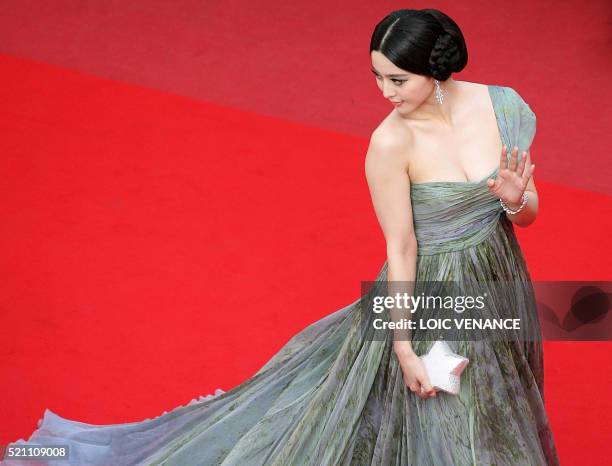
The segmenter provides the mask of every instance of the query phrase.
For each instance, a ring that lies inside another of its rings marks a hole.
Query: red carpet
[[[0,360],[4,403],[0,404],[0,445],[29,435],[46,407],[66,417],[94,423],[130,422],[154,416],[221,386],[225,391],[248,378],[294,334],[309,323],[358,299],[360,280],[372,280],[384,261],[384,241],[371,206],[362,166],[370,130],[389,109],[368,79],[367,42],[373,25],[396,5],[348,15],[334,4],[331,11],[290,11],[287,4],[237,13],[219,10],[211,18],[211,29],[195,27],[205,19],[189,20],[189,1],[173,11],[152,11],[160,2],[78,9],[74,1],[55,4],[16,2],[1,21],[3,41],[0,126],[1,216]],[[516,19],[524,22],[511,43],[507,26],[499,38],[506,55],[495,58],[499,29],[490,17],[477,28],[478,15],[439,2],[412,6],[440,8],[458,19],[474,52],[464,80],[510,85],[526,98],[538,116],[538,133],[532,150],[541,210],[537,221],[527,229],[516,228],[534,280],[609,280],[611,274],[609,236],[612,220],[607,144],[610,115],[605,109],[610,94],[603,62],[596,65],[597,73],[577,74],[589,59],[597,60],[602,52],[591,40],[603,34],[604,19],[581,9],[604,12],[604,2],[563,4],[562,10],[548,9],[546,27],[537,21],[553,3],[518,4]],[[562,464],[598,465],[606,458],[612,407],[609,364],[611,343],[546,342],[546,401]],[[320,41],[292,46],[275,37],[276,18],[291,14],[293,35],[320,33]],[[571,17],[577,27],[572,48],[562,49],[551,27]],[[238,32],[246,29],[274,46],[257,48]],[[510,22],[507,4],[494,5],[485,12]],[[329,33],[338,32],[338,47],[329,48]],[[173,23],[185,36],[166,36]],[[160,47],[144,53],[153,36]],[[516,60],[517,69],[503,60]]]

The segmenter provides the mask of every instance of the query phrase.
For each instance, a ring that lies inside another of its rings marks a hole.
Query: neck
[[[436,96],[436,86],[434,80],[431,80],[432,86],[431,92],[427,99],[407,117],[411,120],[433,122],[445,126],[452,127],[453,123],[454,107],[457,103],[458,90],[460,83],[451,78],[443,82],[439,82],[441,90],[444,96],[442,104],[438,103]]]

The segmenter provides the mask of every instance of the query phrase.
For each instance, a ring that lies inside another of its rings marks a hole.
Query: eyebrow
[[[390,78],[397,77],[408,77],[408,74],[388,74],[384,76],[386,76]],[[380,74],[372,67],[371,67],[371,71]]]

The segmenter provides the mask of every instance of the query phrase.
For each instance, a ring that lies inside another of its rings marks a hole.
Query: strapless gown
[[[502,342],[468,341],[451,342],[453,350],[471,360],[462,375],[458,396],[439,391],[437,397],[422,401],[407,388],[390,337],[379,342],[363,337],[362,297],[308,326],[291,338],[256,374],[231,390],[204,397],[151,419],[124,424],[94,425],[66,419],[47,409],[29,440],[30,444],[68,444],[71,450],[70,461],[48,462],[55,465],[237,465],[312,465],[451,466],[470,465],[559,465],[559,461],[544,403],[543,356],[541,338]],[[439,182],[412,184],[410,190],[418,248],[416,281],[475,280],[514,280],[529,286],[531,278],[513,228],[496,198],[489,193],[485,179],[475,182]],[[529,148],[535,132],[535,115],[514,89],[508,87],[490,85],[489,90],[501,139],[509,147]],[[512,305],[521,318],[530,323],[529,330],[535,337],[540,331],[538,318],[531,307],[502,294],[496,297],[499,307]],[[426,352],[432,341],[419,340],[415,333],[413,346],[418,355]],[[387,264],[385,260],[374,282],[381,283],[387,280]],[[7,461],[2,464],[23,466],[27,461]],[[22,438],[16,444],[28,445]],[[31,461],[34,466],[45,462]]]

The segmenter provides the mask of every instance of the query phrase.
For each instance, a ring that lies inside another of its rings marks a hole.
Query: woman
[[[364,297],[312,324],[296,335],[251,378],[229,391],[206,397],[154,418],[132,423],[98,426],[65,419],[47,409],[29,443],[69,446],[71,459],[48,464],[111,465],[451,465],[484,464],[525,465],[559,464],[543,401],[542,343],[537,337],[492,344],[483,340],[452,342],[452,350],[470,359],[457,395],[434,389],[420,356],[432,345],[424,333],[414,332],[409,339],[373,338],[366,332],[372,322]],[[436,10],[399,10],[388,15],[376,26],[370,45],[371,65],[381,92],[396,106],[373,133],[364,164],[373,204],[387,243],[387,258],[376,279],[375,284],[432,280],[517,280],[523,284],[530,284],[528,271],[512,226],[533,223],[539,207],[528,150],[535,132],[535,115],[513,88],[456,81],[450,76],[467,65],[467,52],[461,31],[449,17]],[[532,307],[515,300],[511,304],[517,315],[530,323],[527,337],[539,334],[539,323]],[[493,302],[504,311],[515,296],[503,294]],[[21,460],[4,464],[28,464]],[[517,146],[509,155],[505,148]]]

